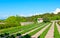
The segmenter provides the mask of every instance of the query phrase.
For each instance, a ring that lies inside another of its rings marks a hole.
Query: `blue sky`
[[[60,8],[60,0],[0,0],[0,19],[3,18],[5,18],[9,16],[17,15],[21,16],[19,15],[24,16],[30,16],[35,14],[39,14],[43,13],[50,12],[54,11],[56,8]]]

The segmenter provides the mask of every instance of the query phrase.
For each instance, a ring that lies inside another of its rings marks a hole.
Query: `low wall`
[[[6,24],[1,22],[0,22],[0,24]]]
[[[35,22],[20,22],[20,23],[22,26],[30,24],[33,24]]]

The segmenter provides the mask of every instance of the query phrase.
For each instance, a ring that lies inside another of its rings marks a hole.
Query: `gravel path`
[[[45,38],[54,38],[54,21],[50,29],[46,35]]]
[[[58,27],[59,35],[60,33],[60,27],[56,22],[57,29]]]
[[[39,35],[48,27],[51,23],[49,25],[45,27],[34,35],[30,37],[33,38],[38,38]]]

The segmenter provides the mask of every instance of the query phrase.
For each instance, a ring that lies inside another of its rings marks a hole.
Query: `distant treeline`
[[[7,18],[3,20],[0,20],[0,22],[7,23],[5,24],[0,24],[0,29],[12,27],[16,26],[20,26],[20,22],[35,22],[36,23],[37,22],[37,18],[43,18],[44,22],[54,20],[60,20],[60,12],[57,13],[59,14],[49,13],[42,14],[40,15],[36,15],[28,17],[18,16],[19,15],[14,16],[10,16]]]
[[[2,21],[7,22],[11,22],[11,23],[15,22],[13,23],[18,22],[30,22],[28,21],[32,22],[30,21],[36,21],[38,17],[39,18],[48,18],[50,20],[60,20],[60,12],[58,12],[58,14],[51,13],[47,13],[39,15],[36,15],[28,17],[18,16],[19,15],[14,16],[10,16],[4,20],[0,20],[0,23]]]

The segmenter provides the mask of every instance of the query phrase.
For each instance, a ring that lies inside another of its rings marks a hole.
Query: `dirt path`
[[[54,38],[54,21],[50,29],[45,37],[46,38]]]
[[[21,35],[23,36],[32,32],[44,26],[45,25],[47,24],[44,24],[44,25],[32,30],[24,34]]]
[[[34,35],[30,37],[32,38],[38,38],[39,35],[48,27],[51,23],[50,24],[41,30]]]
[[[60,33],[60,27],[56,22],[57,29],[58,27],[59,35]]]

